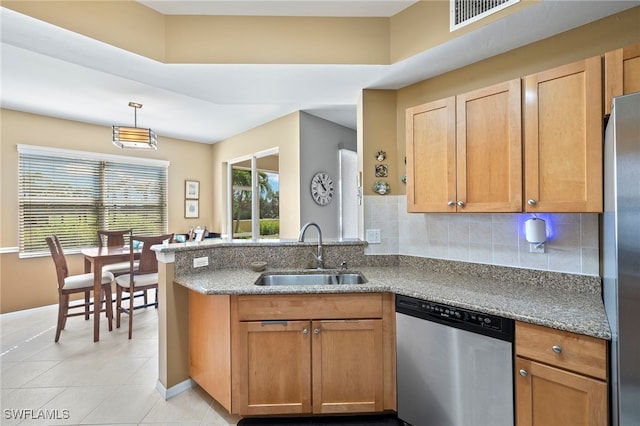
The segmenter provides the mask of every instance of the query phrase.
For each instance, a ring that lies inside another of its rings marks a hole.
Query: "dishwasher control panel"
[[[485,334],[505,340],[513,341],[514,325],[513,320],[500,317],[495,315],[482,313],[475,311],[455,307],[405,296],[396,295],[396,311],[402,313],[456,327],[475,332],[481,332],[483,329]]]

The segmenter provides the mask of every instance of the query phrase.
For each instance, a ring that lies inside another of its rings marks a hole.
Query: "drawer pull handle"
[[[519,373],[522,377],[527,377],[528,373],[525,369],[521,369],[520,368]]]
[[[552,346],[553,353],[554,352],[558,354],[560,354],[562,352],[562,348],[559,346],[556,345]]]
[[[315,328],[313,332],[313,333],[317,335],[318,333],[319,335],[320,331],[318,328]]]
[[[526,202],[530,205],[533,206],[537,204],[537,201],[534,199],[530,199]]]
[[[457,203],[459,207],[464,208],[465,206],[465,202],[461,200],[459,201],[457,202],[459,203]]]
[[[306,335],[308,334],[308,329],[306,328],[303,329],[303,334]]]
[[[450,200],[451,201],[448,201],[447,205],[451,207],[454,206],[455,206],[455,205],[454,201]]]

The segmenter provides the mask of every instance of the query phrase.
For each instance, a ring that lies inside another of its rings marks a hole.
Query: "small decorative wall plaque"
[[[390,188],[389,184],[383,181],[376,181],[372,187],[372,190],[377,193],[381,195],[385,195],[386,193],[390,192]]]
[[[375,177],[388,177],[388,168],[387,164],[376,164],[375,167]]]
[[[195,199],[195,200],[199,199],[199,181],[193,180],[185,180],[185,199]]]
[[[199,218],[199,200],[192,200],[189,199],[185,200],[185,218]]]

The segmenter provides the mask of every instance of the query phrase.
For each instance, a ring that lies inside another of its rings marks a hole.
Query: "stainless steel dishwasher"
[[[514,426],[513,359],[514,324],[513,320],[421,300],[397,294],[396,301],[398,418],[407,424],[415,426]]]

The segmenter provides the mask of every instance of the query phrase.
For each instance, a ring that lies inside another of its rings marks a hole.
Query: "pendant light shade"
[[[157,136],[150,128],[137,128],[137,109],[142,108],[142,104],[132,102],[128,102],[130,107],[134,108],[134,127],[117,126],[113,126],[113,144],[122,149],[150,149],[157,150]]]

